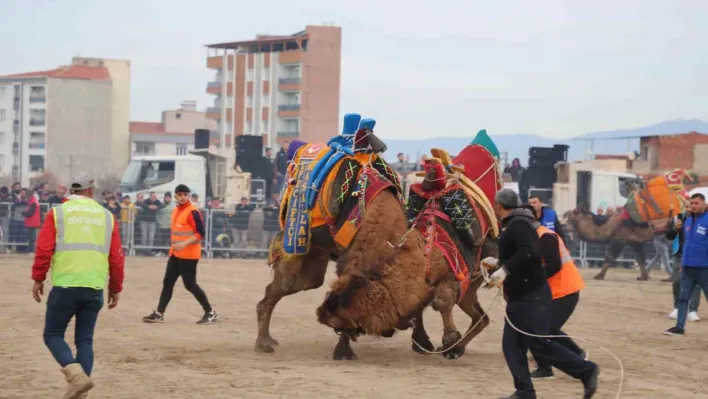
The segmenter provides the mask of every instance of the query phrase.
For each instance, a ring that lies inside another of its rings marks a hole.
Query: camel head
[[[383,298],[376,294],[385,292],[378,276],[374,274],[361,274],[355,273],[342,276],[334,282],[323,303],[317,310],[318,322],[331,327],[338,333],[347,335],[353,339],[360,335],[368,333],[383,333],[385,329],[378,329],[376,320],[368,320],[367,315]]]
[[[400,293],[396,293],[385,283],[383,278],[375,272],[344,274],[334,281],[322,304],[316,311],[319,322],[332,328],[339,334],[344,334],[353,339],[364,334],[388,337],[392,335],[394,330],[404,330],[410,327],[411,317],[418,309],[412,310],[405,308],[398,297]],[[416,307],[413,300],[409,305]]]

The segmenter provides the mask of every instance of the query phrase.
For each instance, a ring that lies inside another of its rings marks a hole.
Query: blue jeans
[[[656,236],[653,242],[655,250],[655,255],[649,262],[646,267],[647,274],[658,262],[662,264],[664,269],[667,273],[667,274],[671,275],[672,269],[670,262],[669,253],[669,245],[667,241],[662,237]]]
[[[99,311],[102,309],[104,301],[102,290],[96,290],[89,288],[70,288],[54,287],[49,294],[47,301],[47,306],[44,333],[44,342],[56,360],[63,368],[72,363],[80,363],[86,375],[91,375],[94,360],[93,349],[93,335]],[[74,358],[71,350],[64,339],[65,332],[69,323],[75,316],[75,335],[76,357]]]
[[[684,328],[688,311],[688,305],[691,292],[696,284],[702,289],[708,301],[708,268],[702,267],[696,267],[684,266],[681,270],[681,275],[678,314],[677,327],[682,329]]]

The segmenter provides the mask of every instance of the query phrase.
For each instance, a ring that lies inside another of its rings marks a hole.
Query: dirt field
[[[91,398],[457,398],[493,398],[513,392],[512,382],[501,352],[502,306],[497,304],[491,311],[494,320],[491,326],[469,345],[467,353],[459,360],[449,362],[439,355],[421,356],[410,351],[409,331],[400,332],[390,339],[365,337],[353,346],[360,360],[349,362],[333,362],[331,352],[337,338],[331,330],[317,323],[313,313],[324,297],[325,287],[283,299],[273,316],[272,333],[281,342],[274,355],[257,354],[252,350],[256,334],[255,307],[271,274],[263,261],[216,260],[200,264],[199,280],[222,319],[213,326],[194,325],[202,312],[196,301],[181,286],[177,287],[164,324],[148,325],[139,320],[157,305],[165,258],[129,258],[124,292],[118,308],[101,312],[95,338],[96,360]],[[666,316],[671,306],[670,285],[658,282],[661,272],[655,271],[655,281],[635,283],[636,272],[611,270],[605,282],[591,280],[591,270],[584,272],[588,286],[567,330],[608,348],[622,359],[627,374],[622,398],[707,398],[708,321],[689,324],[686,338],[666,337],[660,333],[672,324]],[[37,304],[31,299],[30,259],[1,255],[0,340],[0,398],[58,398],[65,385],[60,370],[41,340],[45,303]],[[598,349],[585,344],[592,358],[602,366],[601,385],[597,398],[614,398],[619,380],[618,363]],[[580,398],[581,384],[556,371],[556,379],[535,384],[540,398]],[[437,313],[427,310],[426,326],[434,342],[439,342],[442,327]],[[490,290],[482,294],[483,307],[487,308],[493,296]],[[460,311],[458,328],[469,321]],[[66,337],[73,340],[73,326]],[[708,318],[703,302],[701,312]]]

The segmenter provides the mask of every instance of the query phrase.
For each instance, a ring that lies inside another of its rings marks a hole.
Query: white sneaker
[[[697,312],[693,311],[694,312],[690,312],[687,316],[687,320],[691,322],[696,322],[701,320],[697,314]]]
[[[672,319],[677,319],[678,315],[678,309],[674,308],[670,314],[667,316]]]

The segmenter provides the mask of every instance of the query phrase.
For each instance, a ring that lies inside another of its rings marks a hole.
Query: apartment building
[[[241,135],[259,135],[263,137],[264,146],[276,148],[278,144],[295,139],[310,141],[326,141],[338,133],[339,121],[340,68],[341,58],[341,28],[333,26],[308,26],[304,30],[288,36],[260,35],[251,40],[208,45],[207,67],[215,71],[214,79],[207,83],[206,93],[214,95],[214,105],[207,109],[207,116],[216,121],[221,137]]]
[[[82,170],[92,172],[96,178],[120,176],[130,157],[129,129],[130,61],[95,58],[75,57],[69,65],[50,70],[0,76],[0,176],[8,177],[27,186],[31,179],[49,170],[62,181],[68,180],[73,173]]]
[[[131,146],[131,156],[152,155],[168,156],[179,155],[187,155],[189,151],[194,149],[194,129],[207,129],[215,133],[217,129],[217,120],[207,118],[206,112],[197,111],[196,101],[183,101],[178,110],[166,110],[162,112],[161,122],[130,122]],[[218,143],[218,137],[215,137],[214,144]]]

